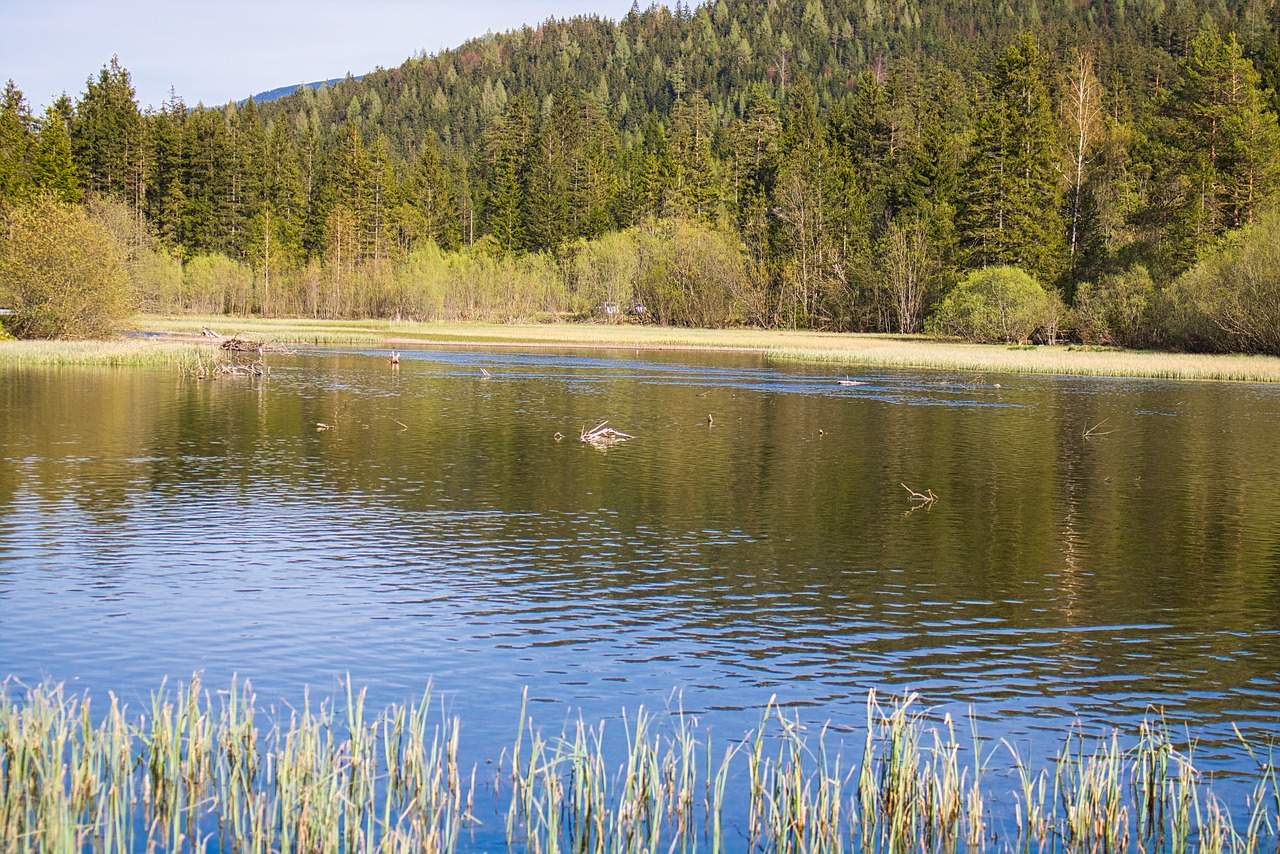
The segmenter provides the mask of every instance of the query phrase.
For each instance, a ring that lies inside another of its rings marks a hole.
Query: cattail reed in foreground
[[[952,719],[926,720],[915,694],[885,702],[872,691],[858,761],[848,762],[828,729],[811,730],[783,707],[769,703],[755,729],[720,737],[680,710],[623,715],[621,721],[571,721],[552,735],[536,726],[522,703],[514,741],[483,776],[460,765],[461,722],[434,709],[430,689],[416,702],[370,714],[364,693],[349,686],[337,705],[311,702],[269,721],[246,682],[212,694],[196,679],[172,692],[161,685],[147,708],[135,714],[111,694],[103,708],[56,685],[21,689],[9,682],[0,693],[0,852],[177,851],[311,852],[500,850],[586,854],[637,852],[1020,852],[1276,852],[1280,788],[1270,746],[1239,742],[1258,770],[1241,803],[1225,804],[1195,765],[1193,747],[1175,744],[1163,719],[1145,721],[1132,745],[1116,734],[1098,740],[1067,734],[1056,755],[1038,763],[1009,744],[959,743]]]

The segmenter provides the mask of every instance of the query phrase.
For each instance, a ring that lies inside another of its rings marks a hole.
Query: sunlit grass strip
[[[829,349],[808,347],[770,349],[769,353],[776,358],[832,364],[836,366],[866,365],[884,368],[931,369],[964,372],[1055,375],[1068,376],[1264,382],[1280,382],[1280,358],[1265,356],[1188,354],[1147,351],[1099,350],[1064,346],[1023,348],[908,339],[879,339],[872,337],[854,336],[847,346]]]
[[[377,345],[387,340],[388,330],[394,325],[391,321],[369,320],[341,320],[281,319],[253,317],[233,317],[224,315],[182,316],[143,315],[135,319],[134,327],[140,331],[178,335],[199,335],[202,327],[211,329],[225,337],[237,337],[286,344]],[[429,324],[415,324],[425,327]]]
[[[200,365],[214,365],[220,358],[220,354],[214,345],[174,341],[134,339],[120,339],[105,341],[0,341],[0,366],[30,367],[83,366],[110,367],[162,367],[193,371]]]
[[[1272,755],[1241,739],[1242,749],[1258,763],[1254,786],[1245,803],[1230,811],[1193,764],[1192,747],[1176,746],[1162,720],[1145,723],[1134,746],[1124,746],[1118,735],[1094,740],[1072,733],[1041,771],[1006,745],[986,754],[978,741],[968,750],[959,745],[949,718],[938,725],[924,718],[914,695],[884,703],[871,692],[862,761],[846,767],[825,729],[813,732],[770,701],[755,729],[721,742],[681,711],[624,715],[618,736],[606,737],[605,725],[572,720],[554,736],[537,729],[522,704],[518,735],[482,785],[491,788],[493,806],[476,810],[476,772],[459,767],[459,720],[431,714],[432,696],[370,716],[363,693],[349,687],[340,708],[309,702],[264,729],[250,686],[236,683],[213,696],[195,679],[173,692],[160,688],[143,714],[133,715],[112,695],[104,711],[56,686],[0,691],[0,848],[7,852],[185,850],[273,852],[454,851],[472,848],[471,833],[487,826],[486,846],[503,845],[512,851],[614,854],[666,851],[866,852],[1230,852],[1276,851],[1280,788]],[[1012,755],[1013,775],[996,761]],[[995,803],[1014,817],[991,814]]]
[[[840,373],[869,368],[932,369],[965,372],[1104,377],[1134,377],[1280,383],[1280,358],[1264,356],[1225,356],[1082,348],[1065,346],[1024,348],[940,341],[919,336],[862,335],[783,330],[729,329],[697,329],[621,324],[509,324],[419,323],[366,320],[356,321],[282,320],[253,318],[145,316],[139,320],[140,327],[150,331],[197,334],[202,324],[221,332],[290,343],[341,344],[373,346],[451,344],[507,346],[580,346],[643,349],[733,350],[764,353],[775,360],[827,364]]]

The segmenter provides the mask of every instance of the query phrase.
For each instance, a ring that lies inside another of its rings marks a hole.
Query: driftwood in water
[[[262,356],[266,346],[265,342],[244,340],[237,337],[224,339],[220,345],[222,350],[230,352],[255,352]]]
[[[226,363],[222,364],[217,367],[217,374],[225,376],[264,376],[266,372],[265,366],[261,360],[257,360],[253,362],[244,364]]]
[[[1107,424],[1108,419],[1102,419],[1104,420],[1083,431],[1083,437],[1087,440],[1111,434],[1115,430],[1107,430],[1099,432],[1100,428]]]
[[[584,426],[580,434],[580,441],[601,449],[609,447],[634,438],[634,436],[609,428],[607,419],[588,431]]]
[[[910,494],[910,500],[917,503],[921,506],[930,506],[938,500],[938,496],[930,489],[926,489],[925,493],[920,493],[907,486],[904,482],[899,484]]]

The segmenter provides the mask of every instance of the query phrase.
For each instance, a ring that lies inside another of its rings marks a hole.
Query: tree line
[[[158,108],[140,109],[127,70],[113,58],[74,101],[64,95],[35,118],[11,81],[0,112],[0,204],[9,210],[40,203],[86,204],[115,240],[145,306],[153,309],[334,316],[527,318],[544,314],[617,318],[638,304],[658,322],[904,332],[932,331],[990,340],[1073,337],[1092,342],[1169,348],[1273,350],[1226,319],[1222,305],[1244,299],[1263,312],[1275,283],[1240,269],[1248,249],[1272,232],[1271,200],[1280,184],[1280,136],[1273,85],[1280,77],[1280,4],[1140,1],[1047,5],[1022,0],[981,8],[957,0],[714,0],[698,7],[637,7],[617,23],[587,16],[484,37],[452,50],[269,102],[188,107],[175,92]],[[1020,324],[986,323],[1014,310],[1029,313]]]

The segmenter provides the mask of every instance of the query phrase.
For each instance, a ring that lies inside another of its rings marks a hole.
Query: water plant
[[[1095,737],[1074,729],[1047,763],[1038,765],[1011,745],[960,744],[951,718],[932,719],[917,695],[886,699],[871,691],[859,763],[846,764],[840,749],[843,736],[824,727],[812,732],[797,714],[770,700],[754,729],[720,740],[679,707],[623,715],[618,727],[571,718],[553,735],[537,727],[522,702],[515,741],[483,775],[461,767],[461,722],[436,707],[429,687],[418,701],[368,713],[365,693],[348,683],[344,697],[278,713],[261,707],[247,681],[211,694],[197,677],[173,691],[162,685],[137,715],[111,694],[104,710],[54,684],[25,687],[9,680],[0,691],[0,849],[7,851],[456,851],[501,849],[544,853],[619,854],[660,851],[876,852],[1249,852],[1276,851],[1280,790],[1271,744],[1239,743],[1258,768],[1244,798],[1229,804],[1214,793],[1211,776],[1196,767],[1194,741],[1178,742],[1159,715],[1144,721],[1130,746],[1119,732]],[[1004,755],[1012,755],[1012,777],[990,771]],[[477,807],[477,784],[492,796],[492,805]]]

